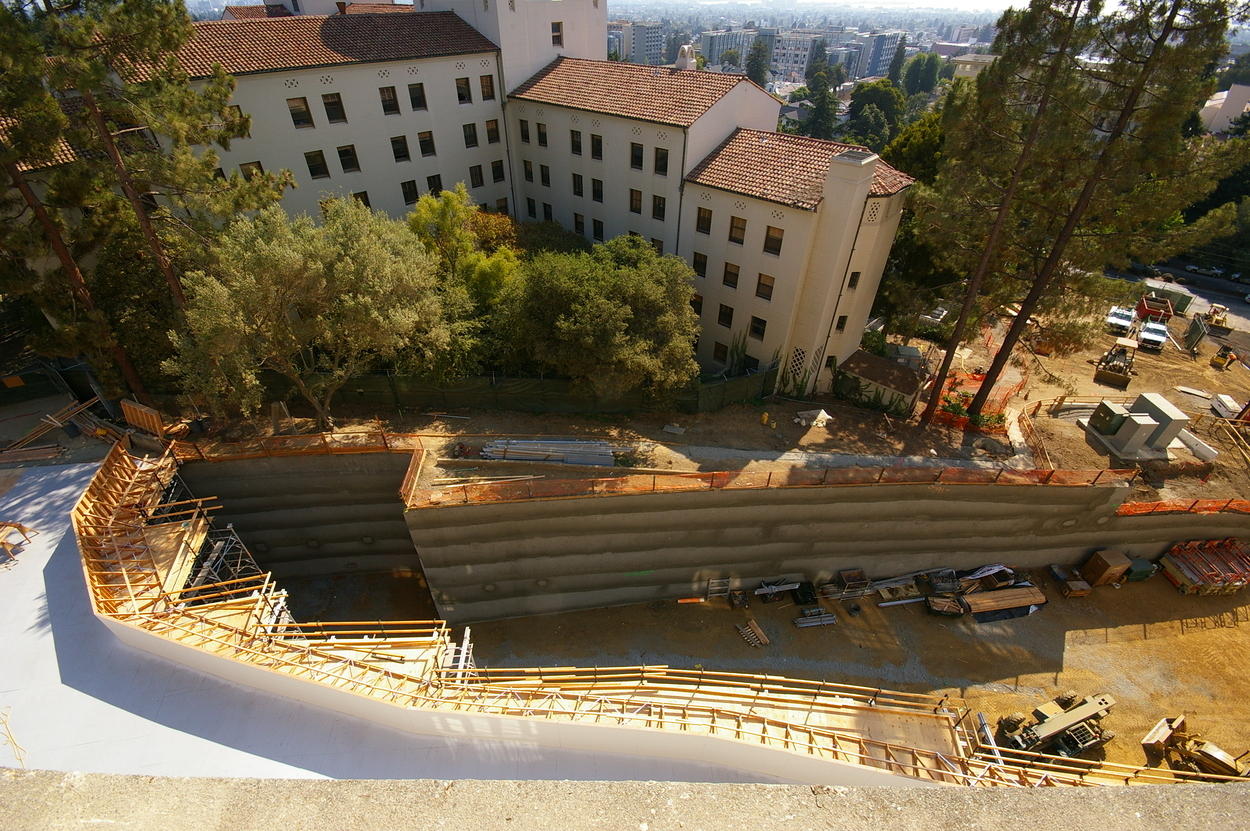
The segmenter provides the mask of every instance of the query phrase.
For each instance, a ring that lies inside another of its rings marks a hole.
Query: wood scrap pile
[[[53,413],[42,416],[39,424],[25,435],[0,450],[0,463],[32,461],[53,458],[61,454],[65,449],[58,444],[50,443],[35,445],[36,441],[53,431],[64,426],[97,402],[98,398],[94,397],[86,402],[74,402]]]
[[[1218,540],[1202,540],[1182,542],[1172,546],[1160,561],[1165,578],[1183,594],[1234,594],[1250,583],[1250,551],[1237,537]]]
[[[616,454],[628,452],[634,448],[619,447],[601,440],[560,440],[552,439],[536,440],[502,439],[485,444],[480,453],[482,458],[566,463],[579,465],[612,466],[616,465]]]
[[[1047,602],[1043,592],[1013,570],[1002,564],[992,564],[968,571],[939,567],[871,581],[858,569],[840,572],[838,579],[822,586],[819,593],[826,598],[846,600],[876,593],[882,598],[881,607],[923,602],[931,613],[949,616],[973,615],[980,622],[1030,614]]]

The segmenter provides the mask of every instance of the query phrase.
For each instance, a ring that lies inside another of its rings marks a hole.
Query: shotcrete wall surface
[[[931,567],[968,568],[997,561],[1024,568],[1080,562],[1094,548],[1113,547],[1138,556],[1157,557],[1178,540],[1245,535],[1245,514],[1116,516],[1116,509],[1130,492],[1126,486],[958,485],[879,485],[722,490],[599,496],[410,509],[404,514],[441,613],[455,623],[606,606],[702,594],[709,578],[728,577],[743,586],[786,575],[824,582],[844,568],[863,568],[870,577],[884,577]]]
[[[417,557],[403,517],[403,505],[397,492],[411,457],[405,453],[368,453],[336,455],[311,455],[215,462],[186,462],[180,468],[181,477],[196,497],[217,497],[223,507],[213,515],[218,528],[231,522],[262,565],[278,577],[417,567]]]

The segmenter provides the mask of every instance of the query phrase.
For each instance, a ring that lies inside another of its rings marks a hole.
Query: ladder
[[[708,578],[705,598],[709,600],[720,597],[728,598],[730,593],[730,578]]]
[[[762,647],[769,644],[769,640],[757,623],[753,619],[744,624],[734,625],[737,631],[747,644],[753,647]]]

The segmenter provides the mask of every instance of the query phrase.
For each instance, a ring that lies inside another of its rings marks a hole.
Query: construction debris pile
[[[1164,576],[1183,594],[1234,594],[1250,583],[1250,553],[1237,537],[1218,540],[1202,540],[1182,542],[1172,546],[1160,561]]]
[[[633,447],[617,445],[602,440],[563,440],[551,439],[537,440],[501,439],[487,443],[481,448],[480,455],[483,459],[538,461],[611,467],[617,464],[617,458],[633,451]]]
[[[1003,564],[991,564],[973,570],[959,571],[949,568],[928,569],[870,582],[859,569],[841,571],[835,580],[821,587],[821,594],[828,598],[842,600],[879,593],[883,600],[879,605],[886,606],[923,602],[932,613],[948,616],[971,614],[978,623],[1020,617],[1036,612],[1047,602],[1044,593],[1023,576]]]
[[[99,402],[98,396],[84,402],[74,402],[55,412],[42,416],[38,424],[25,435],[0,449],[0,463],[25,462],[55,458],[64,452],[65,448],[54,442],[36,445],[36,441],[59,429],[65,431],[66,435],[73,436],[81,434],[100,439],[111,444],[126,434],[113,424],[93,414],[89,409]]]

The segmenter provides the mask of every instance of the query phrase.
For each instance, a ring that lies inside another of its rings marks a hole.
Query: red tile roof
[[[561,57],[551,63],[511,93],[510,98],[556,105],[577,109],[679,126],[689,126],[739,83],[759,88],[743,75],[726,74],[606,61],[599,61]]]
[[[278,4],[261,4],[259,5],[228,5],[224,7],[223,16],[227,14],[234,19],[258,19],[294,16],[285,6]]]
[[[805,210],[815,210],[822,200],[824,183],[832,157],[848,151],[871,152],[859,146],[800,136],[739,128],[695,167],[687,177],[687,181]],[[877,160],[869,196],[887,196],[898,192],[912,184],[915,180],[881,160]]]
[[[372,15],[294,16],[264,19],[205,21],[195,23],[193,38],[178,52],[183,66],[192,77],[206,77],[219,62],[229,74],[240,75],[303,68],[385,61],[395,61],[496,51],[498,47],[452,12],[421,12],[394,16]]]
[[[36,162],[18,161],[18,169],[23,172],[52,167],[71,162],[79,159],[79,154],[64,137],[58,137],[47,158]],[[6,116],[0,116],[0,142],[7,142],[10,127],[16,123],[16,119]]]

